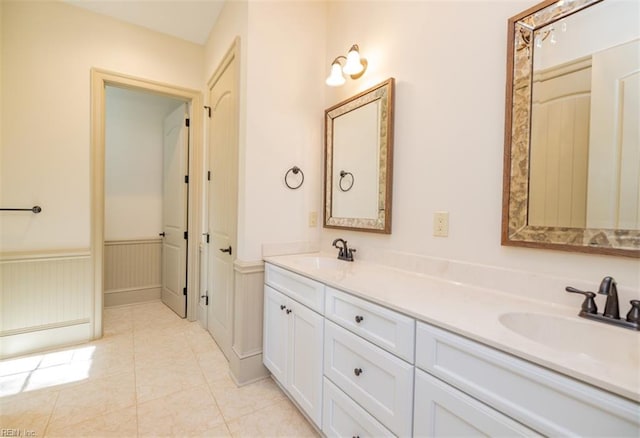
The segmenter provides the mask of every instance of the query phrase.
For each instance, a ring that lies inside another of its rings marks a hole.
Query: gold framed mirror
[[[391,234],[391,228],[393,148],[394,102],[395,79],[391,78],[326,110],[325,111],[325,154],[324,227],[346,229]]]
[[[555,0],[543,2],[509,19],[508,38],[502,231],[502,244],[636,257],[640,257],[640,130],[638,126],[640,85],[640,2],[634,0]]]

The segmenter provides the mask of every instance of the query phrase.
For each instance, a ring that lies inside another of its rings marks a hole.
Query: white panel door
[[[587,228],[607,228],[636,229],[640,228],[640,129],[638,123],[640,115],[637,96],[640,89],[640,40],[635,40],[627,43],[593,54],[592,98],[591,127],[589,149],[589,180],[587,204]]]
[[[221,73],[213,83],[209,92],[209,100],[211,108],[211,115],[209,127],[209,168],[211,173],[208,198],[208,217],[210,242],[208,246],[208,281],[209,303],[207,323],[209,331],[228,357],[231,353],[233,319],[234,261],[235,257],[237,221],[237,121],[236,60],[234,55],[224,66]]]
[[[187,230],[187,212],[188,192],[185,177],[187,173],[188,142],[189,136],[187,124],[187,105],[180,106],[164,119],[163,164],[163,232],[164,236],[162,248],[162,301],[181,317],[186,317],[186,265],[187,241],[184,234]]]

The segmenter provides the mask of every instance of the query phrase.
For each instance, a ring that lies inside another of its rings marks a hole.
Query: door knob
[[[229,255],[232,255],[232,247],[230,246],[227,248],[220,248],[219,250],[224,253],[229,253]]]
[[[159,232],[159,236],[164,237],[165,236],[165,232],[161,232],[160,234]]]
[[[365,317],[361,316],[357,315],[356,317],[355,315],[355,322],[358,323],[362,322],[364,318]]]
[[[356,368],[354,369],[354,373],[356,376],[360,376],[360,374],[364,371],[360,368]]]

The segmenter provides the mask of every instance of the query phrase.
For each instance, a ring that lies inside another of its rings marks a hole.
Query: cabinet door
[[[485,436],[499,437],[528,436],[540,436],[534,432],[511,419],[423,371],[416,369],[415,386],[414,436],[419,437],[460,436],[468,437]]]
[[[271,372],[274,377],[285,386],[286,384],[287,347],[288,331],[288,323],[289,319],[286,313],[288,300],[284,295],[268,286],[265,285],[264,294],[264,311],[263,334],[263,363]]]
[[[287,365],[288,374],[287,379],[287,388],[294,399],[319,428],[321,427],[322,415],[322,396],[323,332],[324,318],[308,308],[292,300],[288,300],[291,312],[287,314],[289,321],[289,353]]]

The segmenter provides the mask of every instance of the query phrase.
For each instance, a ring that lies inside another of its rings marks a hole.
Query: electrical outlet
[[[309,213],[309,222],[308,220],[309,227],[317,227],[318,215],[319,214],[315,211],[313,211]]]
[[[448,237],[449,227],[449,212],[439,211],[434,213],[433,227],[433,235],[437,237]]]

